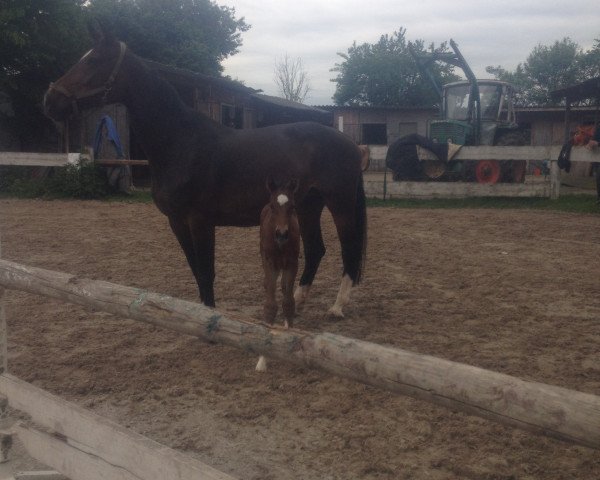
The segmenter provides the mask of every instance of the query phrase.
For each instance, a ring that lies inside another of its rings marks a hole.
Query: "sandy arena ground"
[[[253,371],[257,358],[247,353],[65,303],[18,292],[8,292],[6,307],[9,333],[9,370],[15,375],[121,423],[160,442],[187,453],[241,479],[350,479],[597,480],[600,476],[599,452],[536,436],[487,421],[273,360],[266,375]],[[374,208],[370,209],[368,260],[364,283],[354,292],[344,320],[335,320],[324,314],[335,298],[341,271],[339,247],[329,214],[323,219],[327,250],[308,303],[296,322],[297,328],[331,332],[432,355],[538,381],[600,395],[600,216],[534,211],[468,210],[409,210]],[[95,202],[0,200],[2,257],[22,263],[148,289],[196,301],[195,282],[165,218],[152,205]],[[260,318],[262,295],[257,229],[220,228],[217,235],[216,303],[220,309]]]

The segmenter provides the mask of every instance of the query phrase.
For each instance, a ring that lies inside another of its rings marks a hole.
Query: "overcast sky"
[[[407,40],[423,39],[428,44],[454,39],[476,75],[482,78],[491,77],[484,71],[487,65],[501,66],[510,70],[523,61],[537,44],[547,45],[568,36],[584,49],[592,48],[595,38],[600,38],[600,2],[596,0],[479,0],[412,0],[216,0],[218,4],[236,7],[236,18],[244,17],[252,29],[242,34],[243,45],[239,53],[224,61],[225,74],[243,81],[249,87],[263,90],[266,94],[279,95],[272,76],[275,62],[287,53],[291,58],[300,57],[310,78],[312,89],[304,103],[312,105],[331,105],[336,83],[329,81],[336,76],[330,69],[342,59],[336,52],[345,52],[354,43],[376,43],[381,35],[405,28]]]

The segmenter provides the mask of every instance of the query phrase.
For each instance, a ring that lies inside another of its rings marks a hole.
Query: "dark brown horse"
[[[299,184],[295,198],[303,243],[305,266],[295,295],[297,306],[305,300],[325,249],[321,235],[320,218],[325,205],[331,211],[341,244],[343,264],[342,280],[337,299],[330,312],[342,317],[342,308],[349,298],[350,288],[360,280],[366,244],[366,208],[361,167],[361,151],[350,139],[334,129],[310,122],[283,125],[247,130],[236,130],[221,125],[183,104],[173,87],[149,69],[144,61],[135,55],[122,43],[97,26],[91,30],[95,46],[62,77],[50,86],[44,97],[45,113],[54,120],[63,121],[80,109],[107,103],[122,103],[128,108],[132,127],[148,158],[152,179],[152,194],[157,207],[168,217],[170,225],[182,248],[197,282],[201,299],[205,305],[214,306],[215,226],[258,226],[261,209],[269,201],[265,185],[268,175],[278,178],[298,178]]]

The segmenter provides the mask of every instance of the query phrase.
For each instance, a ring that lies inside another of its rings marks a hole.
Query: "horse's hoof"
[[[341,308],[334,305],[328,311],[328,315],[335,318],[344,318],[344,316],[343,312]]]
[[[267,370],[267,364],[266,359],[264,356],[260,356],[257,364],[255,369],[256,369],[257,372],[266,372]]]
[[[304,304],[308,297],[310,286],[298,286],[294,293],[295,309],[297,313],[302,311]]]

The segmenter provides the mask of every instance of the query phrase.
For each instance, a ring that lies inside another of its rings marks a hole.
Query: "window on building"
[[[364,123],[366,124],[362,124],[362,137],[361,144],[378,145],[387,145],[387,125],[384,123],[374,123],[370,124]]]

